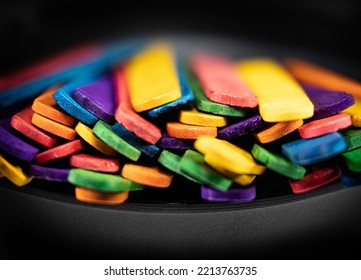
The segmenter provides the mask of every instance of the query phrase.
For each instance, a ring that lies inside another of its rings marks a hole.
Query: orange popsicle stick
[[[259,132],[254,134],[255,138],[261,143],[268,143],[278,139],[296,130],[303,125],[303,120],[293,120],[295,121],[281,122],[274,124],[267,128]]]
[[[50,119],[67,126],[72,126],[74,125],[76,120],[74,118],[67,114],[62,111],[62,110],[57,104],[53,97],[54,92],[59,88],[59,86],[55,86],[47,90],[41,95],[35,99],[32,106],[32,110],[37,113]]]
[[[353,96],[361,97],[361,82],[354,80],[347,76],[337,72],[309,62],[300,59],[294,58],[290,58],[285,60],[285,65],[287,68],[296,79],[301,82],[310,84],[332,90],[342,91],[355,95]]]
[[[203,135],[207,136],[216,137],[217,135],[217,127],[211,127],[201,126],[189,125],[176,122],[170,122],[166,124],[166,131],[168,135],[168,136],[176,138],[185,139],[196,139],[200,136]]]
[[[77,200],[90,203],[105,204],[113,205],[118,204],[120,204],[126,201],[128,197],[129,193],[130,192],[124,191],[126,192],[112,193],[106,193],[80,187],[75,187],[75,196]]]
[[[75,139],[77,134],[75,130],[74,129],[54,121],[36,113],[34,113],[31,122],[36,126],[48,132],[68,140],[73,140]]]
[[[125,178],[137,183],[153,187],[164,188],[169,187],[171,183],[173,178],[173,174],[167,172],[162,170],[156,166],[151,167],[132,164],[126,163],[122,170],[121,175]]]

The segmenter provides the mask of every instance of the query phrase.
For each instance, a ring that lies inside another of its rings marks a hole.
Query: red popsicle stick
[[[56,147],[43,152],[35,156],[34,161],[37,164],[43,164],[62,158],[69,156],[78,152],[82,150],[83,148],[83,142],[79,139],[72,141],[65,144],[60,145]]]
[[[350,115],[342,113],[329,117],[313,121],[305,124],[298,128],[299,133],[302,138],[312,138],[324,135],[330,133],[335,132],[339,130],[344,129],[352,125],[352,119]]]
[[[255,108],[258,104],[258,99],[241,79],[237,74],[231,62],[226,58],[208,54],[196,54],[191,57],[190,61],[191,69],[199,80],[206,95],[212,101],[229,105]]]
[[[11,122],[11,126],[18,131],[30,139],[46,147],[51,148],[55,146],[58,140],[58,139],[55,135],[51,135],[46,133],[39,129],[31,123],[33,112],[30,105],[21,111],[17,113],[12,117]]]
[[[143,118],[137,113],[133,109],[129,97],[126,82],[124,69],[120,68],[115,71],[116,98],[117,108],[115,112],[115,119],[127,129],[137,135],[138,137],[151,144],[155,144],[161,137],[161,130],[156,126]]]
[[[292,189],[293,193],[298,194],[308,192],[326,185],[336,180],[341,177],[342,173],[340,169],[337,165],[331,165],[333,166],[317,169],[310,173],[304,176],[302,179],[298,180],[289,179],[289,182]]]
[[[103,172],[116,172],[120,170],[120,161],[117,159],[99,156],[84,154],[75,154],[70,157],[70,165],[77,168],[81,168],[94,171]]]

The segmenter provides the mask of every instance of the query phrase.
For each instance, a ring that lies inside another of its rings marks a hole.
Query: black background
[[[144,3],[137,1],[124,1],[110,2],[97,0],[84,2],[43,1],[0,1],[0,73],[5,74],[64,48],[83,41],[98,39],[105,39],[123,35],[168,33],[173,34],[202,34],[249,39],[256,39],[308,49],[333,57],[341,57],[361,66],[361,44],[359,38],[361,22],[359,1],[346,0],[328,1],[291,1],[283,0],[261,1],[223,1],[203,2],[169,1],[162,3],[151,1]],[[61,255],[62,251],[58,254],[40,256],[40,258],[72,258],[72,255]],[[353,74],[361,81],[361,71]],[[267,256],[277,257],[277,251]],[[45,244],[41,251],[46,254]],[[63,247],[58,243],[57,248]],[[100,259],[108,256],[99,256]],[[33,256],[36,258],[36,251]]]
[[[0,3],[0,73],[7,73],[42,56],[52,53],[57,50],[84,40],[100,39],[123,35],[169,33],[201,34],[226,36],[249,39],[261,39],[267,41],[310,49],[332,56],[339,56],[359,62],[361,57],[360,53],[361,45],[359,38],[359,27],[361,26],[359,1],[354,0],[291,1],[287,0],[219,1],[206,2],[194,1],[167,1],[163,2],[149,1],[46,1],[42,0],[34,1],[27,1],[5,0]]]

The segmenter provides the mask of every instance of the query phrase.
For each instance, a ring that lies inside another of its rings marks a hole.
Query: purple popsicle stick
[[[28,175],[36,178],[50,181],[54,181],[67,182],[67,179],[69,172],[70,169],[64,169],[49,167],[40,166],[36,165],[30,165],[28,172]]]
[[[202,185],[201,188],[201,198],[208,201],[215,202],[248,202],[254,200],[256,196],[256,189],[255,185],[252,185],[248,187],[244,188],[231,188],[226,191],[220,191],[206,185]]]
[[[302,84],[302,86],[314,106],[314,113],[313,117],[312,117],[307,120],[315,120],[325,118],[334,115],[351,106],[355,103],[354,97],[352,95],[345,92],[336,91],[325,89],[318,87],[306,84]]]
[[[217,137],[217,138],[225,140],[228,140],[237,137],[249,134],[251,132],[257,128],[262,124],[264,123],[264,122],[259,114],[250,117],[239,122],[218,130]]]
[[[37,148],[27,143],[19,138],[11,132],[10,122],[11,118],[9,118],[0,121],[0,150],[5,152],[21,160],[29,162],[36,156],[39,151]]]
[[[111,74],[107,74],[96,80],[90,83],[79,87],[75,89],[72,95],[73,99],[77,102],[87,110],[102,120],[112,125],[115,121],[114,116],[115,105],[114,100],[114,91],[115,91],[113,78]]]
[[[178,138],[169,137],[166,133],[162,132],[162,136],[159,142],[159,146],[162,148],[167,149],[181,149],[179,150],[188,149],[194,149],[194,140],[176,139]]]

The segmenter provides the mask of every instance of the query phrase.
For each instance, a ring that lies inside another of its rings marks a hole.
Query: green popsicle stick
[[[350,151],[355,149],[361,147],[361,129],[347,129],[343,131],[341,131],[341,132],[347,144],[347,148],[348,147],[346,151]]]
[[[286,177],[291,178],[295,180],[298,180],[303,178],[306,172],[305,168],[299,165],[293,163],[281,155],[275,154],[265,149],[258,144],[254,144],[252,148],[251,152],[255,159],[264,164],[268,168]]]
[[[141,190],[145,189],[145,186],[134,182],[124,178],[119,175],[116,175],[98,172],[77,168],[75,169],[71,169],[68,176],[68,182],[77,186],[78,186],[98,191],[112,193],[127,191],[134,191]]]
[[[130,144],[124,140],[113,131],[111,126],[100,119],[95,125],[93,129],[94,134],[104,142],[121,154],[129,159],[134,160],[132,161],[137,161],[141,155],[141,151],[140,151]]]
[[[196,183],[202,184],[202,182],[188,175],[180,169],[180,163],[181,157],[167,150],[163,150],[159,156],[158,158],[158,162],[168,169]]]
[[[193,91],[195,100],[195,104],[198,110],[219,115],[228,116],[239,117],[243,117],[247,115],[247,110],[243,108],[236,107],[223,104],[214,102],[208,99],[203,91],[201,86],[192,73],[188,70],[187,76],[189,83]]]
[[[221,191],[225,191],[229,189],[233,182],[232,180],[223,176],[206,164],[204,161],[203,155],[195,151],[191,150],[186,150],[186,151],[181,158],[180,163],[180,167],[181,171],[187,174],[197,180],[203,183],[213,187]]]
[[[356,149],[342,153],[341,156],[342,158],[344,163],[350,171],[355,172],[361,172],[361,148],[358,148]]]

